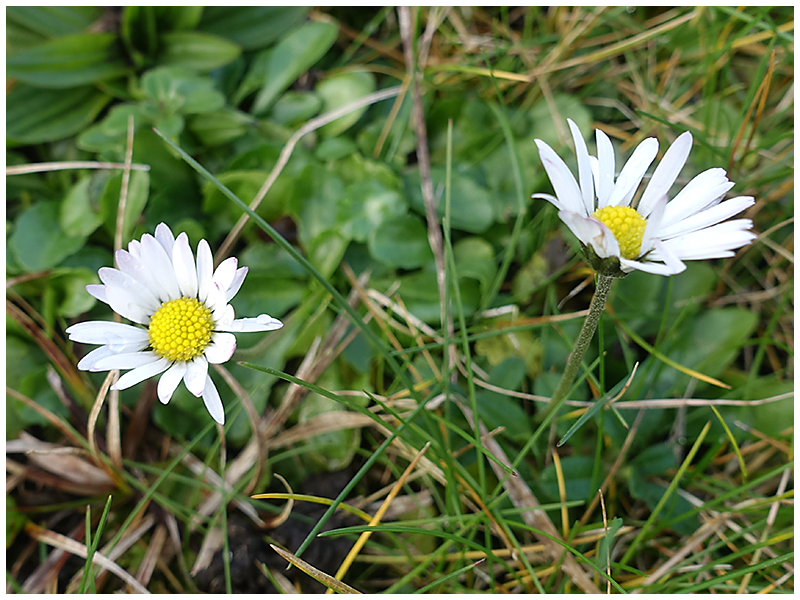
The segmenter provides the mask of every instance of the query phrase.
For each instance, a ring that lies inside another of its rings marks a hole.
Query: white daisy
[[[87,285],[87,292],[106,303],[119,315],[144,327],[113,322],[98,321],[75,324],[66,330],[71,341],[102,346],[88,353],[78,364],[79,369],[93,371],[132,369],[120,377],[112,389],[123,390],[162,372],[157,388],[158,399],[167,404],[182,379],[191,394],[203,398],[207,410],[217,422],[224,425],[224,409],[218,392],[208,373],[208,365],[228,362],[237,347],[234,332],[268,331],[282,328],[282,322],[265,314],[252,318],[234,319],[234,308],[228,303],[238,291],[248,271],[247,267],[238,268],[237,258],[227,258],[214,271],[211,251],[205,239],[198,242],[196,263],[185,232],[175,238],[168,226],[161,222],[156,229],[155,236],[145,234],[140,241],[132,240],[126,250],[119,249],[115,255],[118,269],[102,267],[98,273],[103,285]]]
[[[556,194],[534,194],[533,198],[545,198],[559,209],[559,217],[579,239],[593,268],[602,274],[621,276],[635,269],[662,275],[677,274],[686,268],[683,261],[734,256],[734,250],[751,242],[757,236],[751,232],[752,220],[742,219],[722,222],[755,204],[753,197],[741,196],[723,201],[724,196],[735,184],[728,180],[724,169],[712,168],[698,175],[668,202],[668,193],[685,163],[692,145],[692,135],[688,132],[681,134],[665,153],[638,202],[633,203],[634,196],[646,172],[658,153],[658,141],[651,137],[640,143],[615,179],[615,152],[608,136],[600,130],[596,131],[597,157],[590,156],[581,132],[573,121],[568,119],[578,159],[578,182],[560,157],[544,141],[536,140],[542,162]]]

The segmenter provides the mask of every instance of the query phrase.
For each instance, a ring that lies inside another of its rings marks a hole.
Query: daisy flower
[[[658,142],[654,137],[642,141],[616,177],[614,150],[608,135],[596,129],[597,157],[589,155],[583,136],[575,123],[568,119],[578,159],[578,182],[560,157],[544,141],[536,140],[542,162],[556,194],[534,194],[533,198],[545,198],[559,209],[559,216],[580,241],[588,261],[596,271],[605,275],[622,276],[635,269],[662,275],[678,274],[686,268],[684,261],[734,256],[734,250],[750,243],[757,236],[750,231],[753,222],[748,219],[725,220],[755,204],[752,197],[744,196],[723,200],[724,196],[735,184],[728,180],[725,169],[712,168],[696,176],[670,200],[668,194],[687,159],[692,143],[690,132],[681,133],[665,153],[638,201],[633,201],[638,187],[658,152]]]
[[[169,227],[163,223],[156,227],[155,236],[146,233],[140,241],[132,240],[127,250],[119,249],[115,255],[118,269],[103,267],[97,272],[103,284],[85,286],[91,295],[109,305],[115,312],[137,325],[103,321],[86,322],[73,325],[66,330],[70,340],[87,344],[101,344],[78,363],[78,369],[92,371],[131,369],[117,380],[112,389],[122,390],[161,373],[157,388],[158,399],[164,404],[168,403],[181,380],[192,394],[203,399],[209,413],[219,424],[224,424],[224,411],[220,396],[208,373],[208,365],[224,363],[230,359],[236,348],[235,332],[275,331],[283,326],[282,322],[265,314],[252,318],[234,319],[234,308],[228,303],[238,291],[248,271],[247,267],[238,268],[237,258],[227,258],[214,271],[212,255],[208,243],[203,239],[198,244],[196,262],[185,232],[175,238]]]

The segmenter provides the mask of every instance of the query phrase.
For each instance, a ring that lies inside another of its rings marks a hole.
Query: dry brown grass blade
[[[61,170],[90,169],[108,169],[115,170],[128,169],[142,171],[150,171],[150,166],[145,164],[104,162],[90,161],[65,161],[63,162],[54,162],[7,166],[6,171],[6,175],[18,175]]]
[[[326,586],[337,592],[345,594],[359,594],[362,593],[329,575],[321,571],[293,554],[270,543],[272,549],[291,564]]]
[[[68,446],[63,446],[41,441],[26,432],[21,432],[18,440],[7,441],[6,448],[6,453],[24,452],[28,459],[29,463],[55,476],[63,482],[55,486],[61,489],[71,489],[73,493],[84,495],[101,495],[114,491],[117,487],[115,480],[106,470],[97,466],[82,456],[86,454],[84,450]]]
[[[277,516],[265,522],[266,527],[273,529],[283,524],[288,519],[294,505],[294,498],[289,497],[284,507]],[[273,473],[274,477],[281,481],[286,489],[289,495],[293,495],[293,491],[291,487],[284,477],[277,473]]]
[[[86,546],[69,537],[40,527],[30,522],[25,525],[25,532],[38,541],[73,554],[81,558],[87,559],[88,553]],[[116,575],[131,587],[137,593],[149,594],[148,590],[141,585],[133,576],[114,562],[96,551],[91,560],[96,565],[106,569]]]
[[[150,582],[157,563],[162,553],[167,537],[167,532],[166,528],[163,524],[159,524],[154,531],[138,569],[135,579],[145,586]]]

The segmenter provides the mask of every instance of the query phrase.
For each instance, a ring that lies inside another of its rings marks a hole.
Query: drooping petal
[[[654,138],[648,138],[640,143],[624,166],[617,179],[607,201],[607,206],[628,206],[645,173],[656,156],[658,151],[658,141]]]
[[[221,364],[227,362],[232,356],[236,348],[236,339],[234,335],[230,333],[225,333],[215,332],[212,336],[212,340],[205,350],[205,356],[209,363],[214,364]]]
[[[188,390],[194,395],[198,397],[202,394],[208,369],[208,362],[205,357],[201,356],[187,363],[186,362],[187,369],[183,379]]]
[[[692,146],[692,138],[691,133],[687,131],[680,135],[669,148],[657,167],[639,202],[637,210],[642,216],[647,217],[659,199],[666,197],[681,170],[685,164]]]
[[[562,159],[544,142],[538,139],[534,140],[539,150],[540,158],[560,204],[562,210],[573,212],[582,212],[584,208],[581,191],[574,177]]]
[[[242,318],[234,320],[224,330],[217,325],[217,329],[221,331],[238,332],[247,332],[270,331],[282,328],[284,324],[279,320],[265,314],[252,318]]]
[[[570,229],[582,243],[592,247],[596,254],[601,258],[605,258],[613,256],[619,256],[620,252],[618,242],[609,228],[594,218],[586,217],[579,214],[563,211],[558,214],[561,219]]]
[[[164,371],[169,367],[170,363],[167,359],[160,358],[155,361],[134,369],[121,376],[111,389],[118,390],[126,389],[160,373]]]
[[[595,211],[594,202],[594,189],[592,171],[587,147],[582,135],[578,127],[571,119],[567,119],[571,132],[575,146],[576,154],[578,162],[579,182],[583,202],[587,215],[591,215]]]
[[[210,377],[211,376],[206,375],[206,379],[202,394],[204,403],[209,413],[215,421],[224,426],[225,420],[224,409],[218,391]]]
[[[170,400],[178,385],[185,375],[187,368],[186,362],[176,362],[161,376],[157,388],[157,394],[159,399],[162,404],[167,404]]]
[[[112,348],[108,346],[102,346],[93,350],[85,355],[77,364],[78,369],[88,371],[103,370],[101,369],[93,369],[96,363],[103,359],[121,352],[135,352],[143,348],[138,348],[133,345],[128,347],[116,348]]]
[[[187,234],[183,231],[176,239],[174,243],[172,255],[172,261],[175,275],[182,295],[189,298],[196,298],[198,289],[197,272],[194,258],[189,243]]]
[[[542,199],[546,200],[555,206],[559,210],[566,210],[562,203],[554,196],[549,194],[541,193],[536,193],[531,196],[534,199]]]

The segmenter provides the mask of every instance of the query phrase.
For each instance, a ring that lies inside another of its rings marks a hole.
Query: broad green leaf
[[[147,114],[152,118],[168,116],[179,112],[183,114],[195,114],[216,111],[222,108],[225,103],[225,98],[214,86],[214,82],[210,77],[198,75],[184,67],[175,65],[155,68],[144,74],[141,81],[142,91],[154,104]]]
[[[100,17],[104,9],[96,6],[84,6],[72,7],[56,6],[6,6],[6,35],[9,53],[40,44],[47,39],[81,33]]]
[[[87,176],[80,179],[71,189],[61,203],[60,216],[60,223],[63,230],[75,236],[88,236],[101,224],[102,219],[97,210],[97,206],[93,205],[90,190],[91,178]]]
[[[403,215],[394,219],[383,222],[371,232],[368,242],[369,249],[373,257],[380,262],[391,267],[409,269],[416,268],[433,259],[432,252],[428,241],[426,229],[419,217],[411,215]]]
[[[100,283],[96,272],[81,268],[58,268],[48,282],[57,292],[58,314],[66,318],[75,318],[88,311],[98,302],[95,298],[86,292],[86,285]]]
[[[59,223],[59,209],[57,204],[52,202],[39,202],[32,206],[19,216],[15,224],[14,230],[9,239],[9,247],[19,265],[27,272],[34,272],[46,270],[55,267],[66,258],[79,250],[85,242],[86,236],[74,236],[62,230]]]
[[[471,277],[477,279],[480,284],[481,291],[485,292],[495,276],[497,269],[497,263],[492,245],[484,239],[476,236],[471,236],[460,240],[454,244],[453,250],[456,268],[459,277]]]
[[[22,84],[17,84],[6,96],[6,131],[7,143],[13,145],[34,144],[61,140],[83,130],[92,122],[112,98],[90,87],[84,87],[58,91],[39,89]]]
[[[477,355],[485,356],[491,365],[500,365],[511,357],[518,357],[524,364],[529,377],[535,380],[541,372],[544,349],[531,330],[523,330],[516,332],[481,338],[475,342],[475,351]]]
[[[294,6],[208,6],[204,8],[198,29],[230,40],[248,51],[261,49],[272,44],[303,19],[308,11],[308,7]]]
[[[309,92],[289,90],[278,99],[273,106],[269,114],[269,118],[276,123],[290,127],[297,125],[310,119],[319,113],[323,103],[321,98],[315,93]]]
[[[219,146],[233,141],[244,135],[246,131],[255,124],[253,119],[250,115],[231,109],[224,108],[218,111],[208,112],[193,117],[189,122],[188,127],[200,140],[205,146]]]
[[[129,69],[122,61],[116,45],[116,37],[112,34],[78,34],[59,38],[46,42],[38,47],[27,49],[7,58],[7,75],[27,84],[48,89],[56,89],[76,87],[122,76],[128,73]]]
[[[237,45],[220,37],[210,34],[191,31],[175,31],[161,36],[160,40],[163,48],[159,56],[159,62],[166,65],[176,65],[202,72],[207,72],[225,65],[233,61],[241,52],[241,48]]]
[[[451,180],[451,224],[452,228],[474,233],[482,233],[488,229],[494,221],[494,214],[489,190],[478,183],[473,179],[454,170]],[[421,190],[419,172],[416,170],[405,178],[405,186],[411,206],[424,213],[425,208]],[[431,177],[434,190],[443,190],[445,181],[445,169],[441,167],[431,167]],[[444,216],[445,209],[444,202],[439,200],[437,204],[437,213],[440,217]]]
[[[407,212],[407,204],[400,193],[377,180],[365,180],[348,186],[337,202],[337,208],[336,221],[342,233],[350,238],[360,242],[366,242],[373,230],[384,223],[393,221]]]
[[[316,91],[323,100],[323,112],[328,112],[351,103],[375,91],[376,87],[375,75],[366,71],[355,71],[332,76],[320,82],[317,86]],[[327,124],[320,129],[321,135],[332,137],[339,135],[356,123],[369,107],[364,106],[347,114],[339,119]]]
[[[296,28],[279,42],[271,52],[261,88],[250,111],[256,115],[261,115],[269,109],[281,93],[289,87],[299,76],[310,68],[325,55],[335,41],[339,30],[334,24],[323,22],[311,22]]]
[[[134,119],[134,133],[147,122],[139,105],[127,104],[119,104],[112,107],[102,120],[84,130],[77,138],[77,146],[83,150],[94,152],[100,152],[114,149],[121,150],[125,146],[127,135],[128,119],[131,115]]]
[[[502,426],[506,430],[501,434],[517,442],[525,442],[533,433],[530,418],[525,412],[519,399],[514,398],[490,391],[482,390],[476,394],[477,407],[481,418],[490,429]],[[522,359],[515,357],[510,357],[496,365],[490,373],[490,383],[508,390],[518,391],[526,373],[526,365]]]
[[[125,207],[122,236],[123,240],[131,239],[134,226],[142,213],[149,197],[149,188],[150,176],[148,171],[132,171],[130,178]],[[99,202],[105,222],[105,227],[109,234],[113,235],[116,229],[116,225],[119,201],[121,192],[122,176],[121,172],[113,175],[108,179],[100,196]]]

